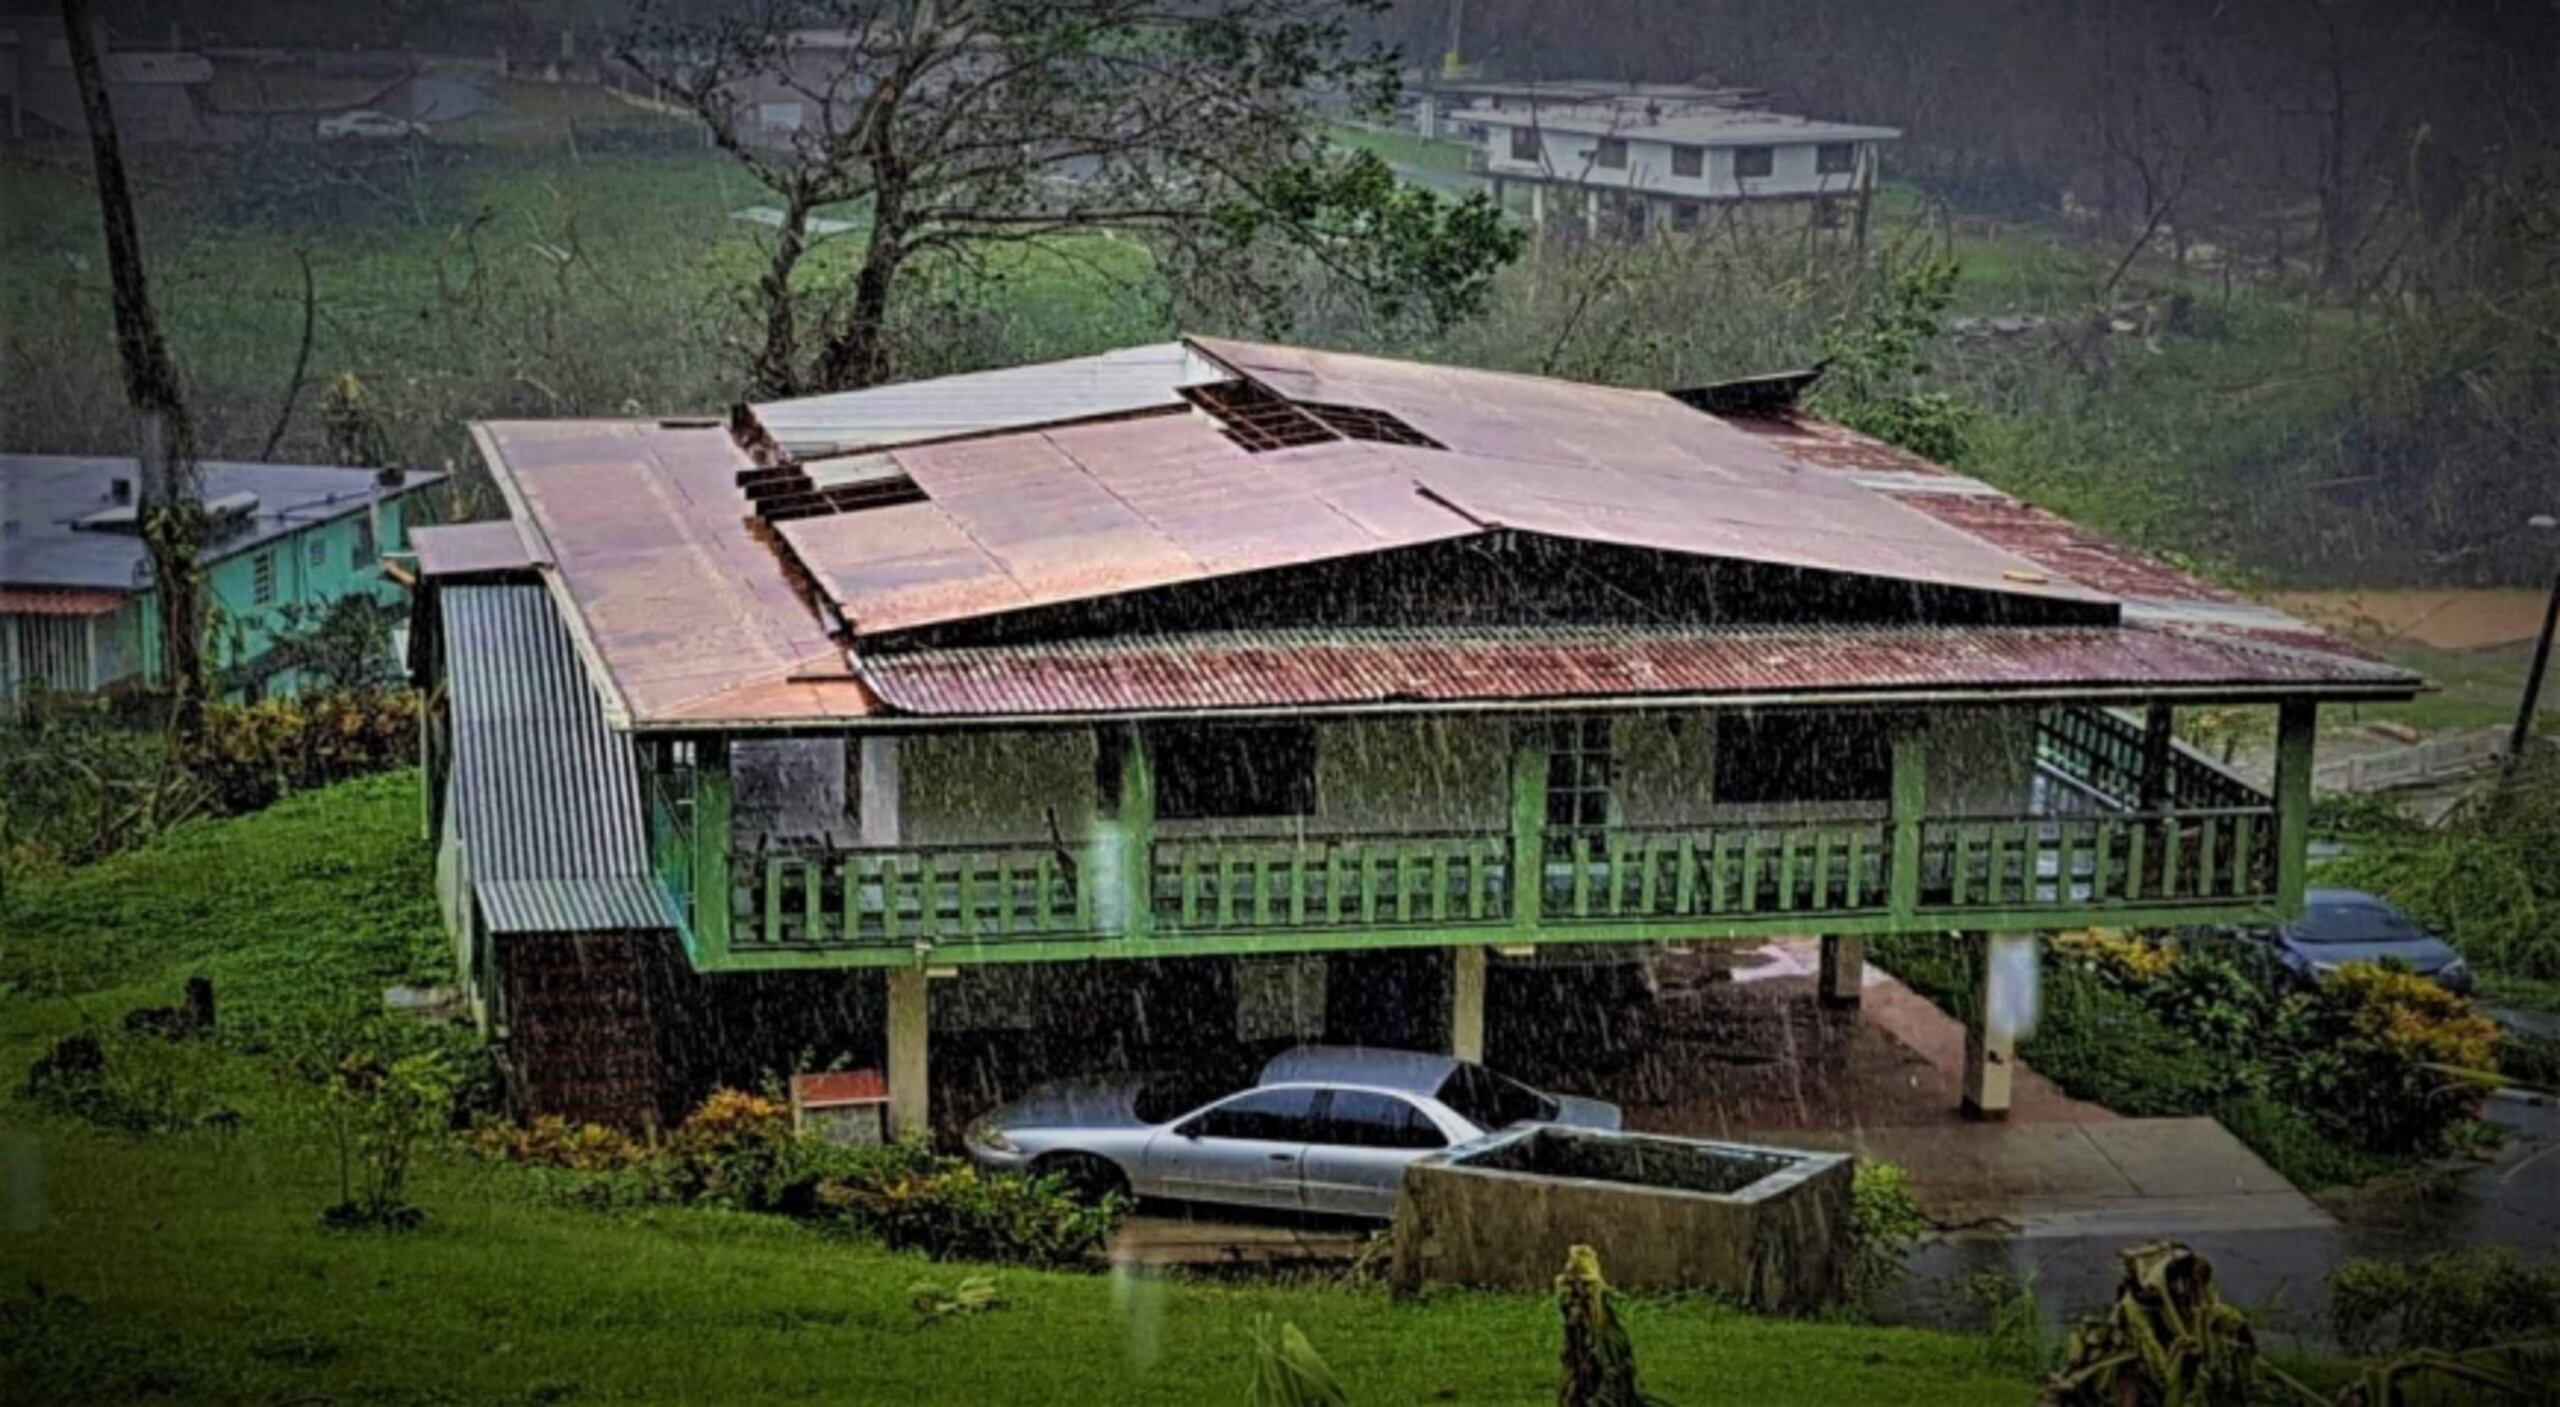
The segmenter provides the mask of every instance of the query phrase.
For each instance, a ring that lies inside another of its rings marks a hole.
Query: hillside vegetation
[[[1299,1324],[1361,1402],[1552,1402],[1559,1328],[1545,1296],[1447,1294],[1400,1302],[1373,1288],[1304,1282],[1239,1285],[928,1262],[770,1216],[667,1205],[611,1211],[568,1205],[528,1169],[479,1163],[441,1142],[411,1176],[427,1223],[411,1233],[324,1230],[316,1214],[339,1193],[325,1123],[274,1067],[274,1033],[376,997],[385,981],[433,975],[439,960],[411,774],[370,779],[294,798],[258,815],[189,826],[141,851],[21,887],[0,917],[0,1061],[18,1071],[61,1034],[115,1026],[127,1007],[171,999],[190,972],[214,977],[223,1014],[213,1041],[170,1043],[152,1070],[171,1106],[236,1114],[184,1132],[112,1133],[7,1096],[19,1229],[0,1243],[0,1347],[14,1400],[54,1402],[731,1402],[1176,1403],[1242,1399],[1250,1371],[1249,1328],[1265,1313]],[[1675,1401],[2012,1403],[2032,1391],[1975,1341],[1937,1333],[1753,1318],[1697,1299],[1634,1303],[1628,1318],[1649,1388]],[[1001,1303],[985,1312],[936,1314],[917,1308],[975,1274],[992,1275]]]

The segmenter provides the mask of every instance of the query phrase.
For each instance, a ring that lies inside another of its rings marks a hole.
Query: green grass
[[[156,298],[208,452],[254,458],[278,416],[299,352],[305,310],[300,255],[309,253],[315,310],[308,377],[276,457],[324,455],[319,393],[341,370],[364,379],[400,453],[418,463],[471,459],[461,427],[474,417],[703,413],[743,394],[751,320],[742,302],[763,269],[770,232],[733,214],[779,200],[684,126],[582,90],[509,82],[495,111],[463,121],[421,144],[334,144],[291,151],[136,152],[137,205]],[[0,424],[14,450],[41,452],[120,450],[128,438],[93,196],[85,168],[10,158],[0,168]],[[980,276],[946,278],[907,351],[918,374],[1080,354],[1166,335],[1170,325],[1148,252],[1135,241],[1098,235],[992,250]],[[841,287],[861,242],[852,237],[820,245],[803,277]]]
[[[1337,144],[1374,153],[1395,166],[1456,174],[1468,171],[1473,147],[1466,143],[1425,137],[1409,132],[1381,131],[1346,123],[1328,124],[1325,134]]]
[[[134,1139],[41,1114],[13,1093],[4,1107],[17,1230],[0,1242],[0,1342],[16,1400],[250,1402],[1188,1402],[1242,1399],[1250,1324],[1265,1312],[1301,1325],[1362,1402],[1552,1402],[1558,1328],[1544,1296],[1452,1293],[1411,1300],[1314,1283],[1238,1285],[993,1269],[1007,1305],[984,1315],[918,1323],[908,1287],[988,1269],[926,1263],[776,1218],[691,1208],[608,1212],[556,1204],[532,1174],[439,1153],[412,1184],[430,1223],[409,1236],[323,1231],[315,1214],[338,1196],[326,1145],[247,1045],[228,1041],[170,1062],[174,1075],[245,1115],[239,1129]],[[194,970],[214,976],[228,1025],[325,1009],[439,962],[412,773],[300,796],[260,815],[184,827],[149,848],[82,871],[26,882],[9,900],[0,947],[0,1056],[14,1072],[56,1035],[168,996]],[[1960,1335],[1754,1318],[1699,1299],[1634,1302],[1628,1314],[1649,1390],[1677,1402],[2010,1404],[2030,1390]]]

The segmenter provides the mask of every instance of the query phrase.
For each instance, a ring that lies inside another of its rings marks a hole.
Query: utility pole
[[[2556,628],[2560,628],[2560,568],[2555,568],[2554,579],[2537,643],[2524,685],[2517,718],[2510,738],[2508,767],[2520,765],[2530,744],[2543,681],[2548,669]],[[2549,515],[2536,515],[2527,526],[2547,532],[2560,528],[2560,519]]]
[[[172,729],[177,740],[194,739],[209,690],[205,658],[203,594],[197,565],[206,530],[189,415],[151,303],[136,217],[102,65],[98,28],[86,0],[60,0],[66,46],[88,127],[113,293],[114,318],[128,401],[136,415],[141,487],[138,516],[153,575],[159,615],[162,680],[173,698]]]
[[[1453,80],[1458,77],[1462,66],[1462,39],[1465,11],[1465,0],[1450,0],[1448,37],[1441,65],[1442,77]]]

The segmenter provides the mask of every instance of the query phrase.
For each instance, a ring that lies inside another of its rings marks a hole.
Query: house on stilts
[[[727,420],[488,422],[474,435],[512,519],[418,531],[412,664],[429,693],[428,806],[457,962],[529,1109],[636,1123],[671,1117],[711,1083],[840,1063],[884,1070],[895,1129],[946,1127],[1004,1090],[946,1057],[1051,1074],[1220,1041],[1322,1037],[1484,1051],[1488,992],[1518,966],[1636,954],[1662,943],[1821,935],[1826,996],[1854,1002],[1866,937],[1920,932],[1989,953],[2050,929],[2272,922],[2301,904],[2318,707],[2412,696],[2419,678],[1971,479],[1802,413],[1783,379],[1659,393],[1198,337],[1108,355],[743,408]],[[2264,792],[2177,740],[2180,710],[2247,705],[2276,716],[2274,786]],[[1975,1030],[1966,1101],[1984,1115],[2007,1107],[2006,1035]]]

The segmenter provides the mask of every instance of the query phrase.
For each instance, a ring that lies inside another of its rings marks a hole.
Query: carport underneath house
[[[934,1033],[1051,1020],[1069,1049],[1094,1052],[1137,1029],[1430,1042],[1481,1053],[1488,961],[1639,952],[1659,941],[1823,934],[1826,995],[1854,1002],[1865,935],[1928,931],[1967,941],[2065,928],[2268,921],[2300,905],[2317,705],[2410,696],[2420,679],[1973,481],[1779,404],[1717,415],[1729,397],[1645,392],[1197,338],[1073,361],[749,408],[722,422],[501,422],[474,431],[513,520],[420,531],[414,664],[429,688],[429,811],[458,958],[532,1109],[639,1122],[668,1115],[710,1080],[754,1078],[756,1061],[882,1063],[898,1127],[924,1128]],[[2260,793],[2174,738],[2178,708],[2267,705],[2280,737],[2273,794]],[[1994,1116],[2007,1106],[2007,1035],[1976,1030],[1967,1105]]]

